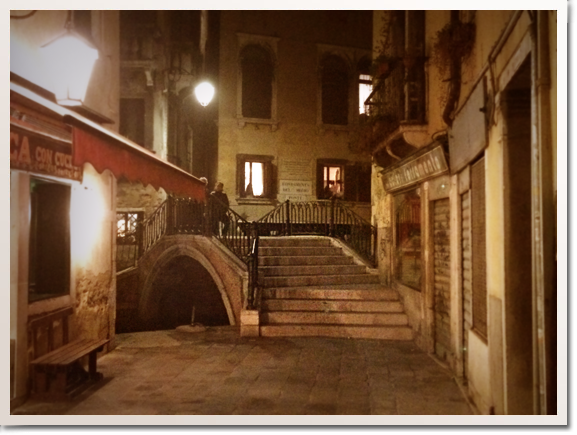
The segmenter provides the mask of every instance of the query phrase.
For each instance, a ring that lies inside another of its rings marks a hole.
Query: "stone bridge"
[[[164,236],[139,259],[137,268],[117,274],[117,332],[152,329],[171,329],[180,324],[200,323],[205,325],[218,324],[227,324],[236,325],[240,323],[240,315],[248,290],[248,273],[245,264],[236,257],[216,239],[198,235],[186,235],[181,234]]]

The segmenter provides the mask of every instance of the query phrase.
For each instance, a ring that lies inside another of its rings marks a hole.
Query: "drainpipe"
[[[533,358],[534,394],[534,414],[556,413],[556,409],[549,409],[548,405],[556,399],[550,395],[555,395],[555,359],[556,341],[554,317],[555,288],[553,284],[554,276],[554,199],[552,172],[551,113],[550,90],[551,86],[550,67],[548,11],[533,11],[531,15],[532,57],[532,122],[535,132],[532,142],[533,153],[532,164],[532,196],[533,261],[533,284],[532,288],[533,308]]]

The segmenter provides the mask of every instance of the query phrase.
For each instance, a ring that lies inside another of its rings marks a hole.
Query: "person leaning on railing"
[[[217,182],[215,186],[215,190],[210,193],[210,203],[212,214],[212,223],[213,233],[222,235],[223,236],[227,234],[229,226],[229,220],[227,215],[227,211],[229,207],[229,201],[227,196],[223,189],[223,182]]]

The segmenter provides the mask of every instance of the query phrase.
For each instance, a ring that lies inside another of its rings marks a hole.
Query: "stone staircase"
[[[402,340],[412,340],[413,334],[396,291],[388,289],[379,283],[378,275],[370,273],[366,266],[356,263],[352,256],[346,254],[327,237],[294,236],[290,237],[261,237],[259,251],[259,271],[264,281],[260,319],[260,336],[318,336]]]

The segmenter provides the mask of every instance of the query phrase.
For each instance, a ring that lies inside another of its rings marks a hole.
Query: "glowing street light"
[[[94,45],[74,30],[70,10],[65,27],[65,32],[58,37],[41,48],[45,63],[51,70],[51,76],[54,86],[54,92],[58,103],[67,106],[81,105],[85,97],[94,64],[98,58],[98,51]]]
[[[204,81],[197,85],[194,91],[197,99],[202,106],[207,106],[213,98],[215,90],[213,85],[206,81]]]

